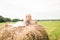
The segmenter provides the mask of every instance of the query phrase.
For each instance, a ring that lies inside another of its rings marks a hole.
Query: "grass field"
[[[49,36],[50,40],[60,40],[60,21],[39,21],[38,23],[43,26],[44,26],[44,27],[46,30]],[[0,23],[0,26],[4,24],[5,23]]]
[[[60,40],[60,21],[39,21],[38,23],[43,26],[44,26],[49,36],[50,40]]]
[[[0,26],[4,24],[5,23],[0,23]]]

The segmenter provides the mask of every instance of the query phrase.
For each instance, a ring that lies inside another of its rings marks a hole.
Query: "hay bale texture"
[[[48,35],[45,30],[41,25],[35,24],[33,25],[32,25],[25,27],[15,27],[17,28],[10,27],[6,27],[0,28],[0,40],[49,40]]]

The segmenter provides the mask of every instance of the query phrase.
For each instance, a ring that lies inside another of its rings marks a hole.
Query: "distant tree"
[[[13,19],[12,22],[16,22],[21,20],[20,19]]]
[[[23,21],[23,19],[19,20],[22,21]]]
[[[35,21],[39,21],[41,20],[37,20]]]
[[[9,18],[5,18],[4,21],[7,22],[11,22],[11,19]]]
[[[0,16],[0,22],[4,22],[4,17],[2,16]]]
[[[11,20],[10,18],[6,18],[2,16],[0,16],[0,22],[9,22],[13,21],[11,22],[23,21],[23,18],[22,20],[18,19],[13,19]]]
[[[0,16],[0,22],[10,22],[12,20],[10,18],[6,18],[2,16]]]

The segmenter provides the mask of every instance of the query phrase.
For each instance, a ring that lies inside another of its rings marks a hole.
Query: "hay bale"
[[[5,27],[1,29],[0,30],[0,40],[49,40],[48,36],[45,30],[41,25],[35,24],[33,25],[31,25],[27,27],[19,27],[15,28],[9,27]]]

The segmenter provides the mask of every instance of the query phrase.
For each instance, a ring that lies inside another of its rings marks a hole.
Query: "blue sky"
[[[8,17],[13,19],[14,18],[24,19],[26,14],[30,13],[31,14],[33,19],[60,19],[60,0],[0,0],[0,15],[5,16],[3,17]]]

